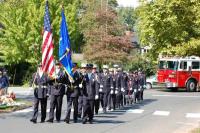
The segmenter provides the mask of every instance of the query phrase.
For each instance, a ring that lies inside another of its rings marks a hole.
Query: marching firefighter
[[[90,124],[92,124],[94,115],[94,103],[95,97],[98,97],[98,94],[95,93],[97,92],[95,86],[96,88],[95,82],[96,84],[95,80],[95,76],[92,72],[92,69],[93,65],[91,64],[87,64],[87,73],[84,77],[83,90],[83,117],[82,122],[84,125],[87,121],[87,117],[88,118],[90,119],[88,120]]]
[[[108,104],[108,97],[111,91],[112,88],[113,90],[113,84],[112,77],[109,73],[107,64],[106,66],[105,64],[103,67],[103,74],[101,75],[100,88],[101,90],[102,88],[103,96],[103,112],[106,113],[106,109]]]
[[[34,94],[33,113],[32,119],[30,121],[34,123],[37,123],[38,112],[39,104],[41,105],[41,123],[45,122],[46,116],[47,101],[48,95],[48,84],[49,80],[47,75],[46,74],[42,74],[41,65],[39,65],[37,72],[33,74],[32,79],[30,83],[31,88],[33,85],[34,87]]]
[[[122,82],[121,80],[122,84],[121,91],[122,91],[123,101],[123,105],[126,105],[127,104],[128,94],[128,77],[126,72],[125,70],[122,74]]]
[[[139,97],[139,83],[138,74],[136,70],[133,74],[133,80],[132,78],[133,82],[132,80],[133,84],[132,82],[133,93],[134,99],[134,103],[136,103],[140,100]]]
[[[132,89],[133,85],[133,76],[132,72],[129,72],[128,79],[128,102],[127,100],[128,103],[126,104],[132,104],[133,102],[133,98],[134,98],[132,94],[133,94],[133,87]]]
[[[98,114],[100,105],[100,102],[102,103],[104,103],[100,101],[103,101],[103,100],[102,96],[100,100],[100,95],[99,91],[100,87],[100,80],[99,73],[97,71],[97,65],[94,64],[93,67],[92,73],[94,74],[95,78],[95,85],[96,95],[94,103],[94,111],[96,115]]]
[[[81,64],[80,73],[80,81],[79,88],[80,86],[80,91],[78,99],[78,118],[81,118],[83,109],[83,86],[84,88],[83,84],[84,80],[84,76],[86,75],[86,64]]]
[[[65,122],[69,124],[70,119],[70,115],[72,106],[73,103],[74,112],[73,117],[74,123],[76,123],[78,118],[78,99],[80,91],[80,87],[82,87],[81,83],[80,76],[79,72],[77,71],[78,65],[77,67],[77,63],[74,63],[73,70],[72,69],[73,75],[73,81],[70,81],[69,85],[68,85],[66,94],[67,96],[67,109],[66,116],[64,120]]]
[[[123,101],[122,88],[121,90],[122,86],[122,69],[121,68],[117,68],[117,71],[115,79],[116,77],[116,86],[115,90],[116,98],[116,107],[119,108],[123,107]]]
[[[112,85],[114,86],[111,86],[111,90],[108,96],[108,110],[112,110],[111,109],[115,110],[116,100],[115,87],[116,89],[116,75],[115,77],[116,71],[115,73],[114,68],[110,68],[109,71],[110,74],[112,79]]]
[[[62,107],[63,97],[65,93],[65,84],[68,84],[68,78],[67,76],[61,68],[58,62],[56,65],[56,78],[52,80],[51,80],[50,84],[50,88],[49,93],[51,95],[50,104],[49,121],[48,119],[47,122],[53,123],[54,119],[54,111],[56,107],[56,121],[59,122],[60,122],[61,116]]]
[[[144,89],[146,85],[146,79],[145,74],[141,71],[139,71],[138,76],[139,92],[139,99],[142,100],[143,100],[143,95]]]

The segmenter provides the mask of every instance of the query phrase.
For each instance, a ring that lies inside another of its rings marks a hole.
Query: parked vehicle
[[[153,75],[151,76],[146,78],[146,89],[150,89],[160,87],[158,86],[157,75]]]

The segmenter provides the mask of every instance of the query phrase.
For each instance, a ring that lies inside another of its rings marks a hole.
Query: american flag
[[[48,74],[50,77],[54,77],[55,73],[55,67],[53,53],[53,48],[54,48],[53,44],[53,40],[51,28],[50,19],[50,15],[48,5],[48,1],[46,1],[45,9],[44,24],[43,42],[42,45],[42,70],[43,72]]]

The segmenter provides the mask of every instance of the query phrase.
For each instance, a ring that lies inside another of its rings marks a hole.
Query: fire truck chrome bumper
[[[165,84],[167,89],[168,88],[177,87],[177,83],[167,82]]]

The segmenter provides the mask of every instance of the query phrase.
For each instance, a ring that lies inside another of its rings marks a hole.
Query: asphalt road
[[[107,114],[100,113],[99,115],[95,116],[93,124],[87,124],[83,125],[80,119],[77,124],[71,121],[70,125],[63,122],[57,123],[56,120],[53,124],[47,123],[42,123],[33,124],[29,122],[32,114],[32,110],[31,108],[24,110],[11,113],[7,114],[0,114],[0,129],[1,133],[5,132],[12,133],[59,133],[63,132],[80,133],[124,133],[122,132],[131,133],[183,133],[188,129],[199,124],[200,118],[200,93],[198,92],[191,93],[182,91],[176,92],[171,92],[160,90],[145,90],[144,101],[139,104],[135,104],[131,106],[127,106],[123,109],[108,112]],[[64,97],[63,109],[62,118],[66,117],[65,116],[66,104],[66,98]],[[22,94],[18,93],[19,96],[27,97]],[[37,120],[40,121],[40,114]],[[27,96],[30,93],[26,93]]]

